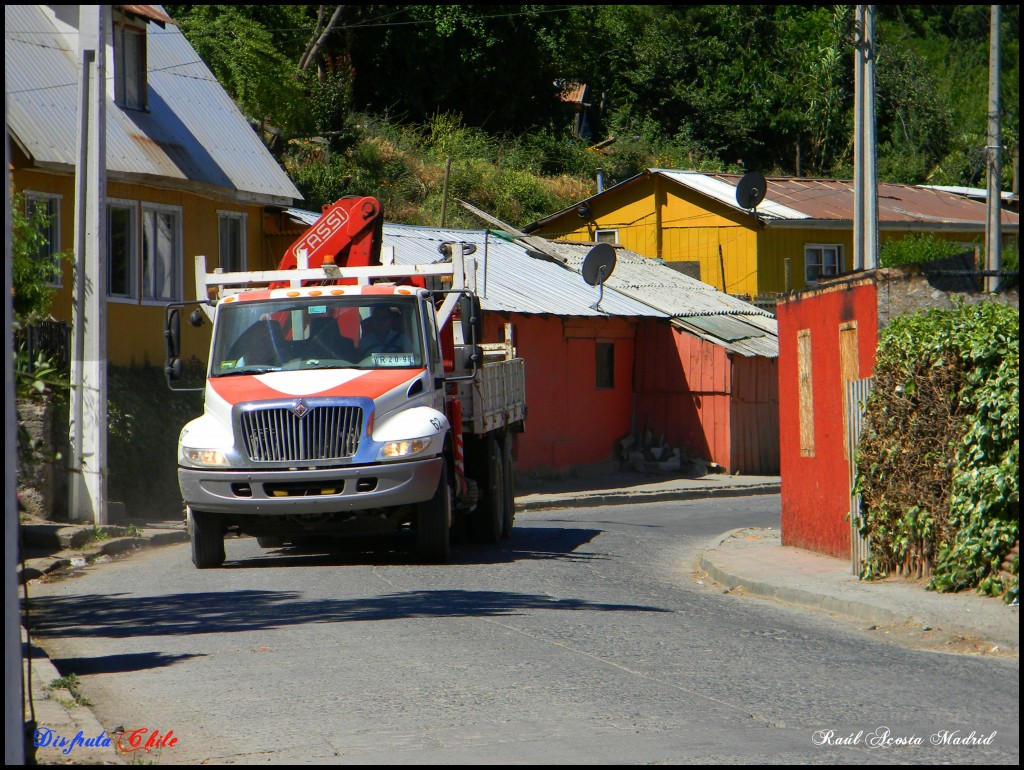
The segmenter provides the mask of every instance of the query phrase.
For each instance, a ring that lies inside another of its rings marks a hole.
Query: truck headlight
[[[385,442],[382,446],[379,455],[381,459],[395,459],[413,456],[421,453],[427,449],[431,444],[431,437],[423,437],[419,438]]]
[[[186,447],[182,447],[182,456],[183,460],[191,464],[202,466],[226,466],[229,464],[226,456],[221,450]]]

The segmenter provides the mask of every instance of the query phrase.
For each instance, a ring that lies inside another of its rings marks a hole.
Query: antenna
[[[756,210],[757,205],[765,198],[767,183],[763,174],[755,171],[745,173],[739,182],[736,189],[736,197],[738,205],[742,208],[748,210]]]
[[[585,282],[590,285],[599,287],[599,297],[591,309],[600,310],[599,306],[603,298],[603,284],[612,273],[616,264],[616,257],[614,247],[607,243],[598,243],[588,252],[583,262],[581,270]]]

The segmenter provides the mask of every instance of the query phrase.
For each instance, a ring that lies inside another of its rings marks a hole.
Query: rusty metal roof
[[[107,92],[107,166],[109,178],[186,189],[208,189],[248,202],[291,206],[301,195],[204,63],[174,24],[165,28],[147,27],[148,101],[146,110],[120,109]],[[6,5],[5,10],[5,87],[8,126],[12,137],[38,167],[68,173],[77,163],[78,113],[78,6]],[[108,81],[114,76],[108,67]]]
[[[938,188],[879,182],[877,192],[879,225],[896,223],[970,225],[984,228],[988,211],[984,203]],[[852,221],[854,213],[854,182],[845,180],[775,177],[768,179],[765,201],[786,206],[811,219]],[[708,178],[724,182],[735,188],[741,175],[707,174]],[[1019,224],[1019,216],[1013,212],[1002,211],[1002,222],[1013,227]],[[667,177],[679,179],[679,172],[665,172]],[[764,206],[763,202],[758,208],[759,214]]]
[[[160,7],[151,5],[122,5],[113,7],[119,7],[127,13],[150,20],[162,26],[175,23]]]
[[[582,103],[584,99],[587,86],[586,84],[571,82],[562,84],[562,89],[559,96],[562,101],[577,104]]]
[[[854,208],[854,183],[848,180],[789,177],[771,177],[767,180],[767,194],[757,208],[758,217],[769,226],[806,227],[825,223],[844,226],[852,223]],[[987,216],[986,203],[941,188],[880,182],[878,186],[878,221],[881,228],[915,227],[923,230],[929,225],[948,228],[984,229]],[[739,211],[746,211],[736,202],[735,189],[742,175],[652,168],[604,190],[585,201],[604,197],[653,175],[658,175]],[[532,232],[547,223],[577,209],[581,201],[524,227],[524,232]],[[1002,226],[1009,232],[1016,232],[1019,226],[1019,214],[1002,209]]]

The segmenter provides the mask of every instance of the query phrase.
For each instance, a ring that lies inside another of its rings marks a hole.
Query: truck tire
[[[505,496],[505,476],[502,449],[497,440],[491,435],[484,439],[482,446],[485,462],[480,465],[480,495],[476,509],[473,513],[471,521],[473,538],[477,542],[492,544],[498,543],[502,537],[505,518],[504,510]]]
[[[259,547],[264,548],[279,548],[283,547],[283,542],[282,538],[274,536],[257,536],[256,540]]]
[[[223,520],[220,514],[188,509],[188,526],[191,544],[192,560],[196,568],[203,569],[218,567],[222,566],[226,558],[224,544]]]
[[[506,433],[500,442],[504,473],[503,478],[503,522],[501,538],[510,538],[514,526],[515,510],[515,498],[514,493],[515,485],[512,455],[512,433]]]
[[[419,556],[425,563],[447,563],[450,553],[450,528],[452,516],[452,492],[448,475],[447,463],[442,456],[441,470],[437,488],[432,498],[416,505],[416,548]]]

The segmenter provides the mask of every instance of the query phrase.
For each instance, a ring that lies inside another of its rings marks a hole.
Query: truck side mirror
[[[203,322],[203,313],[200,308],[196,308],[190,315],[189,321],[192,326],[197,328],[202,326]]]
[[[464,294],[460,299],[459,303],[463,340],[465,344],[477,344],[482,338],[482,315],[479,297],[473,294]]]
[[[178,308],[168,306],[165,317],[165,336],[166,356],[168,360],[178,358],[180,354],[180,313]]]

